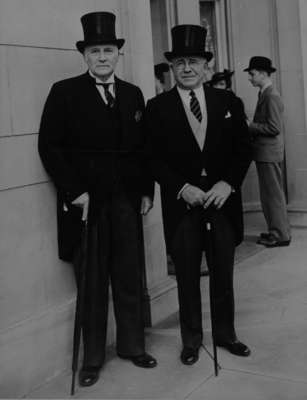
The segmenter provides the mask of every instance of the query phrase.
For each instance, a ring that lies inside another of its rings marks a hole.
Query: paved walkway
[[[212,361],[205,350],[201,350],[199,362],[190,367],[182,365],[179,360],[179,354],[181,347],[178,325],[178,315],[174,315],[148,331],[147,338],[148,350],[158,358],[159,366],[152,370],[145,370],[135,367],[129,362],[116,358],[114,349],[110,350],[109,358],[102,372],[99,382],[90,388],[77,388],[76,398],[87,399],[147,399],[258,400],[307,400],[307,233],[306,229],[294,229],[292,245],[287,248],[266,249],[255,244],[255,236],[249,236],[239,250],[235,273],[236,313],[237,336],[251,347],[252,355],[248,358],[235,357],[222,349],[218,349],[218,356],[221,369],[218,377],[214,377]],[[30,394],[27,398],[69,398],[70,382],[70,373],[57,378]],[[208,278],[202,277],[205,344],[212,353],[208,307]]]

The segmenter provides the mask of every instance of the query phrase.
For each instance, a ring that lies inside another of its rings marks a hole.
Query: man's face
[[[226,82],[225,80],[222,80],[217,82],[212,86],[219,89],[225,89],[226,91],[227,87]]]
[[[85,62],[86,62],[90,71],[97,77],[103,80],[107,79],[111,76],[115,69],[118,61],[119,55],[119,51],[117,46],[113,45],[93,45],[85,47],[84,56]]]
[[[261,87],[265,78],[265,73],[262,71],[260,71],[253,69],[248,72],[248,79],[254,87]]]
[[[207,64],[206,60],[201,57],[178,57],[173,59],[171,67],[174,75],[175,80],[177,84],[180,88],[188,90],[194,89],[200,86],[204,80]]]

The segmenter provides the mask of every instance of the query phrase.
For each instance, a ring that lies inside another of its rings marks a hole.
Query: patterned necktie
[[[111,108],[114,106],[115,100],[115,99],[109,90],[109,86],[113,83],[96,83],[96,86],[103,86],[104,90],[104,93],[107,101],[107,105]]]
[[[191,97],[190,104],[190,108],[192,112],[199,122],[203,121],[202,120],[202,115],[200,105],[198,100],[196,96],[194,91],[192,89],[189,94]]]

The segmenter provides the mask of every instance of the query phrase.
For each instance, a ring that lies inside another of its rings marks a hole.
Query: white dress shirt
[[[177,89],[183,103],[189,111],[190,109],[190,104],[191,98],[190,94],[191,90],[193,90],[197,99],[199,103],[202,114],[202,118],[207,120],[207,112],[205,98],[203,84],[199,87],[194,89],[183,89],[177,86]],[[181,188],[177,196],[177,199],[180,199],[183,191],[186,187],[190,185],[191,184],[187,183]],[[206,173],[204,169],[201,174],[202,175],[206,175]]]
[[[89,72],[90,76],[94,78],[97,81],[95,82],[101,84],[101,83],[105,84],[109,84],[109,86],[108,88],[113,97],[115,98],[115,82],[114,73],[105,81],[103,81],[98,78],[89,70]],[[96,87],[100,94],[105,104],[108,104],[105,94],[105,91],[103,86],[100,85],[96,86]]]
[[[205,106],[205,99],[203,86],[201,84],[201,86],[193,90],[200,105],[201,110],[203,116],[206,111]],[[190,93],[192,89],[183,89],[177,86],[177,89],[180,96],[183,102],[186,106],[189,110],[190,108],[190,104],[191,98]]]

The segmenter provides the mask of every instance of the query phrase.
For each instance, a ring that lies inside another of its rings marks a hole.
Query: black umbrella
[[[72,372],[71,395],[73,396],[75,392],[75,380],[76,374],[78,370],[78,362],[80,343],[81,333],[83,318],[85,291],[86,272],[87,266],[87,258],[88,236],[88,232],[87,221],[84,221],[83,228],[80,253],[78,261],[77,284],[77,294],[74,325],[73,346],[72,368]]]

